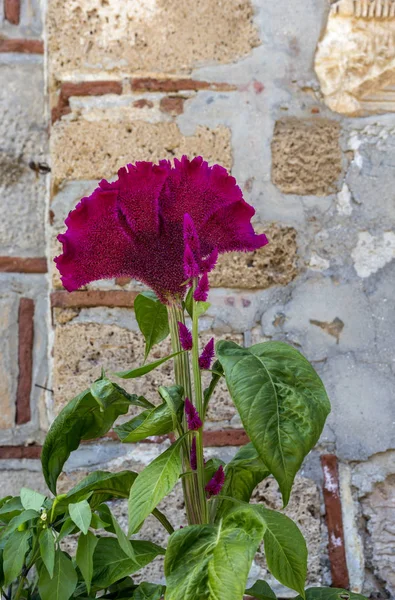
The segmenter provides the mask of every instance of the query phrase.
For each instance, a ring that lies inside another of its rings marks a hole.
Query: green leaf
[[[33,510],[26,510],[15,516],[11,520],[8,525],[1,533],[0,538],[3,538],[9,535],[14,531],[21,525],[31,520],[39,518],[39,513]]]
[[[336,588],[329,588],[317,587],[315,588],[310,588],[306,590],[306,600],[367,600],[366,597],[360,594],[354,593],[344,589]],[[300,595],[294,600],[301,600]]]
[[[261,519],[249,509],[241,508],[231,513],[217,525],[193,525],[177,531],[170,537],[165,558],[165,571],[167,587],[165,600],[195,600],[200,597],[209,600],[242,600],[251,564],[265,529]]]
[[[255,488],[261,481],[271,474],[260,458],[257,451],[252,443],[248,443],[238,451],[234,457],[225,467],[225,483],[217,500],[218,506],[216,516],[216,520],[220,519],[228,512],[234,508],[234,503],[228,500],[221,500],[221,495],[231,497],[248,503]]]
[[[164,388],[160,388],[161,394],[167,394],[167,399],[171,399],[173,408],[170,408],[167,402],[165,402],[153,409],[145,411],[128,422],[119,426],[113,428],[123,443],[131,443],[140,441],[150,436],[164,435],[174,430],[174,414],[173,409],[178,415],[183,404],[182,389],[179,385],[172,388],[168,388],[169,392]]]
[[[85,534],[87,534],[91,522],[92,514],[91,509],[89,504],[87,500],[83,500],[77,503],[69,503],[69,513],[72,520],[79,529]]]
[[[111,512],[112,524],[120,546],[123,551],[128,557],[133,559],[135,558],[132,544],[130,542],[125,534],[121,528],[117,520]]]
[[[147,291],[139,294],[134,301],[134,308],[137,322],[146,342],[145,357],[145,361],[153,346],[166,339],[170,332],[169,328],[168,315],[166,306],[161,303],[153,291]]]
[[[238,410],[247,434],[259,453],[260,457],[278,482],[282,493],[284,505],[288,503],[294,478],[305,457],[318,440],[330,409],[330,404],[322,382],[308,361],[294,348],[282,342],[268,342],[255,345],[249,348],[242,348],[233,342],[219,341],[216,347],[217,356],[223,366],[228,387],[233,400]]]
[[[63,523],[61,527],[57,541],[59,543],[66,537],[77,532],[78,528],[72,520],[71,518],[67,518]]]
[[[51,578],[47,570],[43,568],[40,570],[38,584],[39,593],[42,600],[69,600],[76,588],[78,579],[76,572],[70,559],[64,552],[56,549],[55,557],[55,561],[53,577]]]
[[[100,538],[93,556],[94,571],[92,583],[95,587],[102,588],[106,588],[120,579],[136,572],[151,562],[159,555],[163,555],[165,552],[161,547],[153,543],[145,541],[132,541],[134,558],[128,557],[123,551],[116,538]]]
[[[21,501],[22,505],[26,510],[31,509],[37,511],[43,506],[46,496],[34,491],[27,488],[22,488],[20,494]]]
[[[24,564],[25,557],[29,549],[29,544],[32,532],[28,530],[16,531],[10,536],[5,545],[3,555],[4,585],[7,588],[20,574]]]
[[[78,545],[76,555],[76,563],[81,572],[85,582],[88,593],[89,595],[93,573],[93,555],[98,542],[98,539],[92,532],[88,531],[87,535],[81,534],[78,541]]]
[[[215,389],[223,374],[223,369],[221,364],[217,359],[212,368],[212,372],[213,370],[211,381],[207,389],[205,389],[203,394],[204,398],[204,414],[206,413],[208,405],[213,393],[214,393]]]
[[[51,579],[52,579],[54,573],[55,553],[55,542],[53,533],[50,528],[45,528],[47,529],[42,530],[39,537],[39,541],[40,553],[41,557]]]
[[[159,386],[158,391],[160,395],[167,404],[172,415],[173,423],[173,429],[175,430],[179,421],[182,419],[182,409],[184,406],[184,390],[182,386],[176,385],[167,387],[165,386]]]
[[[165,587],[161,585],[144,582],[142,582],[135,591],[133,595],[133,600],[160,600],[165,590]]]
[[[183,306],[187,311],[187,312],[192,320],[193,318],[193,307],[194,303],[193,294],[193,287],[190,287],[184,301],[183,302]]]
[[[273,576],[282,584],[296,591],[304,598],[304,586],[307,574],[307,560],[308,554],[306,544],[303,536],[296,524],[289,518],[285,515],[276,511],[267,509],[259,505],[250,505],[251,509],[260,514],[266,526],[264,538],[264,545],[265,555],[268,567]]]
[[[245,591],[247,595],[254,597],[255,600],[276,600],[276,595],[270,587],[266,582],[262,580],[258,580],[253,586]]]
[[[64,511],[70,502],[76,502],[90,495],[89,500],[90,507],[93,510],[102,503],[115,498],[128,498],[130,490],[138,474],[131,471],[123,471],[118,473],[114,473],[103,471],[96,471],[91,473],[81,481],[67,493],[66,497],[57,504],[56,513]]]
[[[194,311],[196,311],[197,317],[198,318],[204,314],[210,308],[211,304],[208,302],[204,302],[198,301],[200,302],[194,302]]]
[[[129,521],[129,533],[132,534],[137,530],[140,525],[159,503],[173,488],[177,482],[182,468],[182,463],[180,450],[182,442],[185,436],[179,439],[163,453],[155,459],[140,473],[131,489],[128,503]]]
[[[23,508],[19,496],[16,497],[12,497],[4,503],[0,510],[0,521],[6,523],[7,523],[24,509]]]
[[[60,413],[53,423],[46,437],[43,448],[41,458],[44,476],[50,490],[56,495],[56,482],[64,464],[72,452],[77,449],[82,440],[89,440],[101,437],[110,429],[117,417],[127,412],[131,403],[129,398],[123,393],[122,389],[116,386],[106,379],[100,379],[92,385],[90,389],[85,391],[70,402]]]
[[[121,378],[126,379],[137,378],[150,372],[158,367],[167,361],[184,352],[185,351],[179,351],[167,356],[160,359],[156,361],[131,370],[120,372],[115,373],[115,375]]]

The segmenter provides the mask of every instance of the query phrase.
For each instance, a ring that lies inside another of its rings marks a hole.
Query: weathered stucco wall
[[[213,277],[212,305],[203,322],[204,332],[248,344],[269,339],[288,341],[310,359],[326,384],[334,408],[319,444],[306,460],[289,509],[306,535],[310,548],[309,583],[347,585],[375,598],[395,598],[395,402],[395,259],[395,4],[394,0],[276,0],[208,0],[179,2],[160,0],[47,0],[1,0],[0,5],[0,107],[0,184],[4,207],[0,227],[0,464],[3,493],[16,493],[21,484],[46,489],[39,473],[40,444],[50,421],[64,403],[100,374],[101,366],[112,371],[140,361],[143,350],[131,304],[140,284],[126,279],[95,283],[70,297],[63,291],[51,260],[60,248],[56,238],[70,209],[103,177],[111,178],[125,162],[199,154],[230,169],[256,211],[255,225],[268,233],[271,245],[253,254],[223,256]],[[140,468],[169,442],[123,446],[109,439],[84,447],[71,458],[62,484],[65,489],[93,468]],[[208,457],[218,452],[226,460],[244,440],[238,417],[223,386],[209,413],[206,441]],[[161,376],[169,382],[168,365],[134,385],[152,395]],[[272,481],[261,485],[255,498],[277,507],[279,494]],[[264,561],[257,559],[252,574],[266,576]],[[166,503],[171,513],[181,504],[177,493]],[[120,503],[117,513],[125,519],[124,506]],[[159,578],[158,564],[149,574]],[[167,351],[167,342],[157,352]]]

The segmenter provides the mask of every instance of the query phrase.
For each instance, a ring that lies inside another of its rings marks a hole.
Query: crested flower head
[[[221,464],[218,470],[214,474],[212,478],[205,487],[205,490],[208,498],[215,496],[219,494],[224,484],[225,480],[225,473]]]
[[[210,369],[211,364],[214,357],[214,338],[211,338],[204,348],[200,356],[199,357],[199,365],[200,369],[204,370]]]
[[[235,251],[253,251],[267,244],[266,235],[256,235],[250,222],[255,210],[246,203],[235,180],[223,167],[216,165],[210,167],[200,156],[190,160],[184,157],[173,164],[165,159],[157,165],[147,162],[129,164],[119,170],[117,180],[112,183],[102,180],[90,196],[82,199],[66,220],[67,231],[58,237],[63,245],[63,253],[55,259],[65,289],[73,291],[97,279],[127,276],[138,280],[152,288],[163,302],[168,303],[185,295],[184,255],[188,246],[201,273],[208,269],[201,265],[202,258],[210,256],[215,249],[220,253]],[[198,270],[193,263],[194,274]]]
[[[194,254],[191,248],[186,242],[184,252],[184,274],[186,278],[191,279],[199,276],[200,270],[199,266],[197,262]]]
[[[188,351],[192,349],[193,345],[192,335],[188,328],[181,322],[178,322],[179,336],[180,342],[182,349]]]
[[[208,257],[204,258],[201,262],[201,271],[204,272],[210,272],[215,268],[218,258],[218,249],[214,248],[212,252],[210,253]]]
[[[191,430],[197,430],[202,427],[202,423],[201,419],[197,410],[190,400],[186,396],[185,401],[185,412],[187,421],[188,429]]]

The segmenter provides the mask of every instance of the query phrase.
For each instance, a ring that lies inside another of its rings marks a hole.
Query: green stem
[[[174,529],[171,524],[163,513],[157,509],[154,509],[152,513],[163,526],[167,531],[170,534],[174,533]]]
[[[198,412],[203,424],[204,422],[204,411],[202,387],[201,376],[201,372],[199,364],[199,341],[198,320],[199,318],[196,304],[193,300],[193,321],[192,336],[193,340],[192,357],[192,361],[194,381],[195,401]],[[196,442],[197,465],[199,488],[199,497],[203,524],[208,523],[208,507],[205,492],[205,475],[203,449],[203,426],[197,431]]]
[[[25,576],[21,576],[19,582],[16,592],[14,596],[13,600],[19,600],[20,597],[23,591],[23,589],[26,578]]]
[[[194,476],[189,478],[182,478],[182,483],[188,522],[190,524],[197,524],[201,522],[198,509],[194,501],[197,495],[197,481],[195,473]],[[189,360],[189,354],[185,351],[174,358],[175,378],[177,384],[183,387],[185,396],[192,398],[192,391]],[[182,350],[179,337],[178,322],[185,323],[184,312],[179,306],[173,304],[168,306],[169,322],[173,352],[178,352]],[[184,472],[190,469],[190,440],[188,439],[182,448]],[[183,431],[187,430],[186,420],[184,413],[183,420]]]

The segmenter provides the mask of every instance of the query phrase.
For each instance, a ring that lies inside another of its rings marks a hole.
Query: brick
[[[269,244],[254,252],[242,253],[229,253],[220,256],[216,267],[210,277],[210,282],[213,287],[259,289],[265,289],[273,285],[285,285],[294,279],[298,272],[296,233],[295,228],[273,224],[262,228],[269,240]]]
[[[140,121],[130,122],[92,122],[81,120],[59,121],[53,126],[51,139],[53,163],[52,169],[55,186],[64,180],[108,178],[115,174],[120,167],[131,161],[146,160],[157,162],[161,159],[187,154],[191,156],[202,154],[209,162],[219,162],[229,169],[232,165],[230,131],[222,126],[215,129],[199,126],[193,136],[183,136],[175,123],[157,123],[153,124]]]
[[[163,79],[147,77],[141,78],[133,78],[131,81],[132,90],[136,92],[167,92],[198,91],[202,90],[223,91],[233,91],[237,90],[237,86],[231,84],[220,82],[209,82],[201,80],[195,80],[188,78],[179,79],[169,78]]]
[[[44,229],[44,221],[47,174],[35,172],[28,164],[45,162],[47,158],[47,126],[45,114],[43,67],[41,61],[29,63],[21,62],[17,65],[5,63],[0,65],[0,79],[2,83],[0,91],[0,111],[3,116],[0,123],[0,137],[2,141],[0,152],[0,193],[2,198],[6,198],[7,208],[3,213],[0,223],[0,256],[10,256],[23,258],[44,256],[46,249]]]
[[[4,0],[4,16],[6,20],[10,23],[14,25],[18,25],[20,21],[20,0]]]
[[[34,273],[47,273],[47,261],[46,257],[28,258],[11,257],[5,256],[0,256],[0,272]]]
[[[342,170],[342,155],[339,143],[340,127],[338,122],[320,118],[308,120],[293,118],[287,118],[276,122],[272,142],[272,182],[283,192],[287,194],[310,195],[325,196],[337,191]]]
[[[10,53],[10,52],[26,54],[44,54],[44,44],[41,40],[27,39],[18,39],[14,38],[6,39],[2,38],[4,39],[0,39],[0,53]]]
[[[184,110],[184,106],[185,98],[178,96],[167,96],[162,98],[160,102],[160,111],[173,115],[171,116],[176,116],[182,114]]]
[[[29,422],[31,417],[30,398],[32,383],[33,357],[34,323],[34,301],[28,298],[21,298],[19,304],[18,327],[18,366],[19,370],[16,400],[16,424],[18,425]]]
[[[27,446],[11,446],[0,446],[0,460],[17,459],[36,459],[40,458],[41,454],[42,447],[37,445]]]
[[[349,578],[346,560],[344,535],[338,471],[337,460],[336,455],[323,455],[321,459],[324,475],[324,486],[323,488],[326,512],[326,520],[328,531],[328,551],[331,568],[332,582],[332,586],[340,588],[349,588]]]
[[[138,292],[132,292],[111,290],[107,291],[97,290],[90,290],[88,291],[78,291],[70,293],[66,291],[59,291],[51,293],[51,306],[54,308],[76,308],[99,307],[123,307],[128,308],[132,307],[136,296]]]
[[[87,81],[75,83],[69,82],[61,85],[58,97],[58,102],[56,106],[52,108],[52,124],[63,116],[70,113],[71,111],[69,104],[70,97],[75,96],[99,96],[109,94],[122,94],[122,81]]]
[[[61,0],[53,0],[49,5],[48,23],[50,68],[53,80],[78,72],[82,74],[99,72],[139,74],[154,72],[185,75],[195,67],[207,63],[228,63],[247,54],[260,43],[253,21],[253,8],[250,0],[229,0],[225,3],[203,0],[198,4],[190,3],[187,10],[181,10],[178,0],[150,0],[140,3],[130,3],[127,7],[115,0],[110,0],[104,3],[99,0],[86,0],[83,12],[77,0],[65,3]]]

